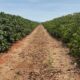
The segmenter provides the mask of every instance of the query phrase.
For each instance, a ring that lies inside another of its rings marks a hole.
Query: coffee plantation
[[[71,14],[57,18],[54,19],[50,21],[44,22],[43,23],[43,24],[48,31],[52,36],[57,38],[58,39],[63,41],[70,49],[70,54],[74,56],[79,62],[80,60],[80,13],[73,13],[75,14]]]
[[[19,16],[12,15],[8,14],[6,14],[3,12],[1,12],[0,15],[0,52],[3,52],[9,49],[9,48],[12,44],[13,43],[16,41],[21,39],[30,33],[38,24],[37,22],[31,21],[23,18]]]

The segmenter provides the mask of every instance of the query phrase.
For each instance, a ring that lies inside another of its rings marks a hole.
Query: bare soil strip
[[[11,49],[5,54],[0,56],[0,80],[80,80],[80,77],[79,72],[76,68],[76,65],[74,65],[72,58],[68,55],[69,49],[65,47],[63,47],[61,42],[56,40],[57,39],[52,38],[44,28],[42,25],[39,25],[30,35],[21,41],[20,41],[13,45]]]

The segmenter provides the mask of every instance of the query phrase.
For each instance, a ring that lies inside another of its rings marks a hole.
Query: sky
[[[50,20],[55,18],[58,17],[68,14],[74,13],[76,12],[80,12],[80,0],[0,0],[0,12],[3,12],[11,14],[19,15],[25,18],[35,21],[41,22]]]

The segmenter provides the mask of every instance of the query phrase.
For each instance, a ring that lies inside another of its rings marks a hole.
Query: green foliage
[[[37,22],[31,21],[23,18],[19,16],[12,15],[3,13],[2,11],[0,14],[0,52],[6,51],[11,45],[12,43],[16,41],[21,39],[30,33],[38,24]]]
[[[56,37],[57,38],[61,40],[65,43],[66,43],[68,47],[69,47],[71,52],[69,53],[72,55],[77,58],[79,58],[80,61],[80,13],[76,13],[74,14],[60,17],[50,21],[44,22],[43,24],[48,31],[51,35]]]

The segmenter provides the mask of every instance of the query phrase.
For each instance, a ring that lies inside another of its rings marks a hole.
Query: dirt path
[[[56,40],[57,39],[53,39],[47,32],[42,25],[39,25],[30,35],[21,41],[17,42],[18,43],[14,44],[7,54],[2,55],[0,58],[0,80],[80,80],[79,74],[77,70],[75,65],[73,64],[71,63],[73,63],[71,58],[68,54],[69,50],[65,47],[63,47],[61,42]]]

